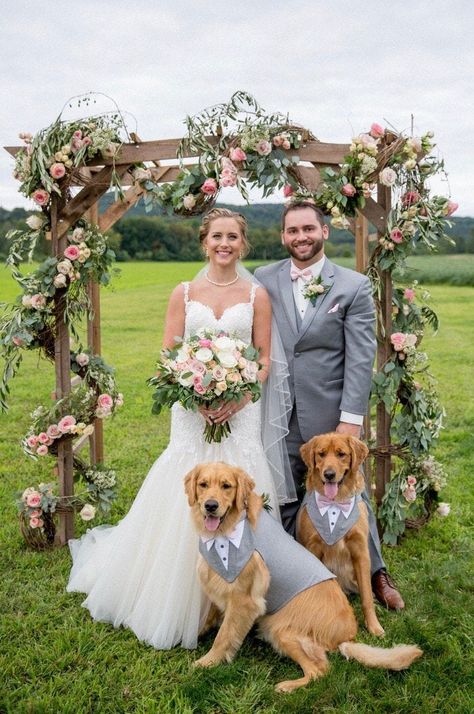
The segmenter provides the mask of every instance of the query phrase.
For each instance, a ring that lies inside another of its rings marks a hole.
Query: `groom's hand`
[[[348,434],[353,436],[360,439],[361,431],[361,426],[353,424],[346,422],[340,422],[336,428],[336,432],[342,434]]]

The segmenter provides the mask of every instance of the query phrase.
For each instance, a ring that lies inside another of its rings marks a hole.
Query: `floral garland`
[[[57,194],[61,203],[68,199],[70,183],[80,177],[80,168],[91,158],[100,153],[104,158],[114,158],[122,142],[118,133],[124,125],[120,116],[115,115],[70,122],[57,121],[34,137],[27,133],[20,134],[26,146],[16,155],[14,176],[21,181],[20,192],[35,201],[43,212],[28,217],[26,230],[13,230],[8,235],[11,245],[7,261],[22,292],[13,305],[6,306],[0,321],[0,351],[4,360],[4,368],[0,386],[0,408],[7,410],[8,383],[20,367],[24,350],[40,349],[44,356],[53,362],[57,310],[60,305],[72,336],[79,346],[70,353],[71,371],[77,375],[69,396],[55,401],[51,407],[40,406],[33,412],[31,426],[21,443],[25,453],[34,458],[57,454],[59,444],[66,440],[82,439],[93,434],[95,419],[110,416],[124,401],[116,386],[113,369],[101,358],[82,347],[77,326],[84,317],[93,315],[87,288],[90,282],[108,285],[115,256],[97,227],[81,219],[67,233],[67,245],[62,255],[47,258],[29,275],[23,276],[18,266],[26,258],[31,259],[36,244],[40,238],[49,239],[51,195]],[[84,521],[93,518],[97,511],[107,512],[115,496],[116,473],[100,465],[89,467],[74,455],[74,480],[85,484],[85,491],[62,497],[55,495],[52,484],[41,484],[36,488],[28,487],[18,500],[23,535],[34,548],[53,544],[55,535],[54,513],[63,510],[79,510]],[[113,169],[111,184],[120,189],[120,182]]]
[[[308,130],[290,124],[288,117],[280,113],[267,114],[250,94],[243,92],[236,92],[228,103],[217,105],[203,111],[195,116],[186,118],[187,136],[181,143],[178,151],[181,167],[180,173],[174,182],[161,185],[154,184],[152,170],[143,165],[132,172],[136,182],[145,190],[144,201],[147,210],[151,210],[153,204],[159,204],[165,211],[185,216],[196,215],[210,208],[216,200],[220,189],[228,187],[237,187],[244,199],[248,202],[248,191],[246,183],[251,187],[260,187],[265,197],[289,183],[296,188],[299,184],[296,169],[299,159],[297,153],[290,156],[285,152],[298,149],[304,141],[312,137]],[[198,165],[186,168],[183,161],[183,155],[199,155]]]

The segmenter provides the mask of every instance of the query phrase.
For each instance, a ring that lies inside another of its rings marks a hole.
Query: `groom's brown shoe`
[[[404,608],[405,604],[400,594],[396,588],[391,578],[385,569],[380,569],[372,575],[372,590],[377,600],[388,609],[396,610],[400,610]]]

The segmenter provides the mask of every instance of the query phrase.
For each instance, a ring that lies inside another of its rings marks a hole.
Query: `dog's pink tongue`
[[[334,482],[325,482],[324,485],[324,492],[325,496],[329,499],[334,500],[337,494],[338,490],[338,484]]]
[[[205,518],[204,523],[207,530],[212,532],[216,530],[219,526],[220,522],[220,518],[215,516],[209,515],[208,514]]]

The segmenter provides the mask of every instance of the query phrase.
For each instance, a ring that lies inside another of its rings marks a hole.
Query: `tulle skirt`
[[[168,649],[179,644],[186,648],[196,647],[200,623],[207,609],[207,603],[201,592],[197,576],[198,538],[192,524],[183,484],[185,475],[200,462],[221,461],[241,467],[249,473],[256,482],[256,492],[269,494],[273,517],[279,518],[278,504],[271,476],[260,441],[260,404],[248,405],[234,416],[231,422],[232,433],[219,444],[207,444],[203,439],[204,421],[200,414],[186,411],[176,403],[172,409],[170,444],[152,466],[129,512],[116,526],[100,526],[89,530],[82,538],[69,543],[73,561],[67,590],[88,593],[83,603],[95,620],[130,628],[138,638],[158,649]]]

